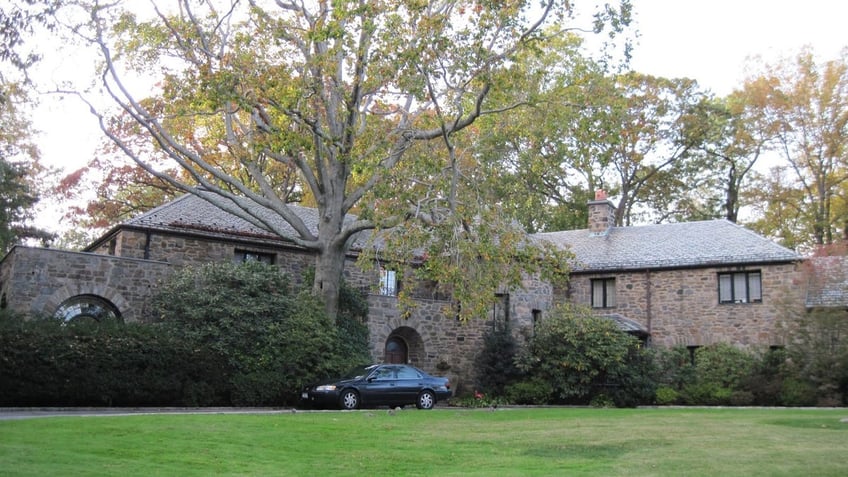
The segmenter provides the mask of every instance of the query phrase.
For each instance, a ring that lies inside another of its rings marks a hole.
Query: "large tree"
[[[848,50],[844,50],[839,58],[829,61],[819,62],[810,50],[803,50],[796,57],[783,60],[771,65],[764,65],[758,75],[749,80],[749,85],[757,83],[768,90],[761,108],[766,120],[763,125],[775,134],[774,150],[784,159],[778,170],[760,179],[760,185],[751,193],[767,205],[767,217],[791,217],[792,222],[799,225],[792,233],[791,241],[800,246],[819,246],[834,243],[848,227],[848,210],[845,192],[848,188]],[[761,224],[761,229],[777,230],[781,225],[767,222]],[[794,197],[796,202],[790,204],[774,199],[778,197]]]
[[[6,253],[11,246],[23,239],[30,238],[49,239],[50,234],[31,225],[32,209],[38,200],[37,185],[37,175],[42,169],[38,161],[39,152],[32,140],[33,132],[31,124],[21,112],[21,103],[27,103],[25,91],[16,84],[4,82],[0,73],[0,253]]]
[[[706,97],[694,111],[686,128],[686,134],[692,138],[698,153],[703,155],[700,171],[697,175],[706,185],[703,195],[707,197],[705,205],[717,216],[722,216],[732,222],[737,222],[743,202],[742,192],[748,187],[754,167],[770,149],[770,145],[776,137],[777,130],[765,113],[770,87],[766,82],[759,80],[746,83],[743,88],[736,90],[725,98]]]
[[[524,94],[528,103],[527,107],[498,116],[483,118],[475,130],[474,149],[488,169],[493,188],[513,215],[530,231],[566,230],[585,227],[587,220],[586,202],[593,196],[595,188],[604,188],[604,172],[609,162],[605,146],[609,131],[617,126],[604,123],[605,99],[602,94],[610,80],[605,65],[593,58],[584,50],[582,37],[575,35],[562,35],[551,41],[549,49],[524,52],[510,69],[510,88]]]
[[[487,100],[515,55],[528,48],[545,47],[541,28],[555,19],[569,20],[572,5],[564,0],[488,2],[457,0],[371,0],[302,2],[291,0],[151,2],[150,12],[134,12],[111,3],[83,2],[90,21],[74,28],[97,45],[103,58],[102,88],[131,120],[129,127],[99,111],[103,131],[126,154],[149,173],[272,232],[286,234],[261,211],[269,208],[296,230],[295,243],[317,254],[314,289],[324,296],[328,311],[335,312],[345,254],[353,237],[362,231],[392,228],[411,221],[429,226],[442,224],[472,242],[486,212],[461,199],[463,161],[455,147],[455,136],[480,118],[521,104],[522,98],[490,110]],[[319,215],[318,231],[311,230],[287,205],[289,189],[278,185],[279,169],[295,169],[303,186],[302,194],[313,200]],[[617,29],[629,23],[630,3],[626,0],[618,7],[604,6],[592,23],[597,31],[610,22]],[[480,262],[493,242],[485,239],[484,250],[468,250],[472,261],[452,260],[457,268]],[[160,170],[164,160],[179,165],[190,180],[183,180]],[[154,139],[155,148],[135,148],[131,139],[140,133]],[[133,75],[146,77],[141,88],[126,80]],[[420,168],[410,161],[428,159]],[[422,146],[436,140],[439,147]]]
[[[33,33],[40,28],[51,30],[54,26],[53,15],[59,4],[59,0],[14,0],[10,2],[0,6],[0,62],[9,64],[24,73],[39,60],[41,55],[32,41]]]
[[[39,60],[39,55],[32,41],[27,41],[34,31],[43,28],[50,30],[53,25],[51,18],[56,2],[49,0],[22,0],[0,6],[0,253],[6,253],[11,246],[23,239],[33,238],[45,240],[52,238],[52,234],[31,225],[33,208],[37,201],[42,187],[41,179],[46,170],[39,162],[40,153],[34,138],[36,132],[27,114],[35,102],[28,74],[30,68]]]

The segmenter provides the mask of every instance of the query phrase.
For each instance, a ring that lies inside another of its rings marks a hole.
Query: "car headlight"
[[[315,391],[322,392],[332,391],[336,390],[336,385],[320,385],[315,388]]]

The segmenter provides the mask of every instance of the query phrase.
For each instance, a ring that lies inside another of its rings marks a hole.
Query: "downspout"
[[[151,238],[152,240],[151,234],[148,230],[145,235],[145,241],[143,257],[144,259],[149,260],[150,258],[150,252]]]
[[[650,345],[652,338],[652,284],[651,273],[650,269],[646,269],[646,324],[648,335],[648,344]]]

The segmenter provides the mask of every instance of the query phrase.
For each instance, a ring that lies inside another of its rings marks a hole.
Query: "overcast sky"
[[[719,95],[726,95],[742,83],[747,56],[761,55],[767,60],[796,55],[804,45],[810,45],[820,60],[835,59],[842,48],[848,46],[848,0],[633,0],[635,25],[639,32],[632,59],[632,68],[643,73],[667,77],[688,77],[698,80],[699,84]],[[101,139],[95,120],[86,107],[73,98],[59,102],[46,98],[34,122],[43,133],[39,142],[44,162],[71,171],[87,163]],[[48,74],[62,76],[80,65],[65,55],[65,59],[49,69]],[[595,2],[576,0],[578,7],[585,8]]]
[[[835,59],[842,48],[848,46],[848,0],[632,0],[635,12],[636,26],[641,34],[633,54],[632,68],[638,71],[664,77],[690,77],[719,95],[726,95],[742,83],[747,56],[760,55],[767,60],[796,55],[804,45],[810,45],[821,60]]]

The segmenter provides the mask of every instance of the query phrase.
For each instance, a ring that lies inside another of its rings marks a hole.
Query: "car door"
[[[368,405],[393,405],[397,402],[396,385],[396,369],[392,366],[380,366],[372,371],[370,375],[366,378],[366,382],[362,385],[361,394],[364,403]]]
[[[397,376],[396,389],[399,404],[411,404],[415,403],[418,395],[424,384],[422,375],[414,368],[410,366],[398,366],[396,373]]]

